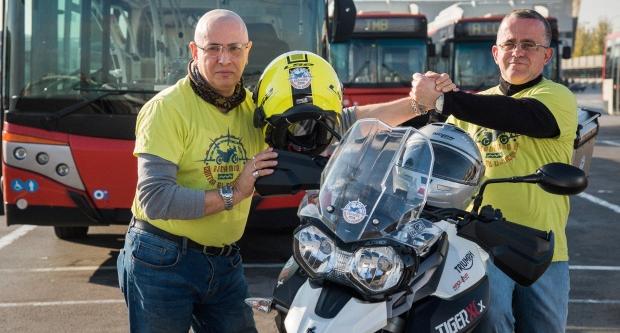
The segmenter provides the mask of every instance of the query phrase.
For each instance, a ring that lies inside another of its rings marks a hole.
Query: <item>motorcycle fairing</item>
[[[489,257],[481,251],[476,243],[457,236],[456,225],[443,221],[434,224],[445,230],[448,236],[449,242],[449,247],[441,278],[436,290],[432,295],[445,299],[450,299],[475,285],[486,275],[486,263]]]
[[[446,300],[432,296],[427,298],[416,304],[410,311],[406,320],[407,325],[404,332],[407,333],[428,332],[443,333],[455,333],[468,332],[477,325],[486,312],[490,297],[488,280],[485,275],[482,280],[467,291],[450,300]]]
[[[385,302],[376,302],[374,303],[364,302],[352,297],[346,303],[334,317],[329,319],[323,318],[315,313],[316,308],[322,292],[322,287],[314,287],[307,281],[299,290],[288,312],[284,323],[287,332],[374,332],[384,327],[387,323],[387,307]]]
[[[507,221],[502,218],[484,220],[474,220],[464,224],[458,229],[458,235],[476,243],[485,249],[493,259],[493,263],[506,274],[521,285],[528,286],[535,282],[546,270],[550,264],[553,257],[554,245],[554,236],[552,231],[546,232]]]
[[[296,262],[292,256],[287,262],[280,273],[273,293],[273,301],[276,306],[281,309],[289,309],[293,300],[299,289],[308,279],[308,275],[302,270],[297,262]]]

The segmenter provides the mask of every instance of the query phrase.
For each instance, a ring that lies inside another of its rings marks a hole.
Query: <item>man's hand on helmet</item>
[[[252,195],[254,191],[254,185],[257,178],[260,177],[270,175],[274,172],[274,168],[278,163],[276,159],[278,154],[274,152],[272,147],[270,147],[260,152],[247,161],[241,173],[234,183],[234,188],[235,194],[239,196],[240,199],[248,197]]]

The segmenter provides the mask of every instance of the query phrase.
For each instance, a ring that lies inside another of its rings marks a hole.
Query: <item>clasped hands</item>
[[[434,109],[435,102],[439,96],[446,92],[455,91],[460,91],[451,80],[448,74],[444,73],[441,74],[430,71],[423,74],[419,73],[414,73],[412,77],[410,96],[413,100],[426,109]]]

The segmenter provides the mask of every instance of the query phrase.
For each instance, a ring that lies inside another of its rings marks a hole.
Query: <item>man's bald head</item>
[[[239,15],[232,11],[224,9],[214,9],[204,14],[197,23],[193,40],[203,46],[207,38],[209,31],[215,27],[218,22],[227,21],[231,21],[237,23],[241,33],[248,41],[248,35],[245,23]]]

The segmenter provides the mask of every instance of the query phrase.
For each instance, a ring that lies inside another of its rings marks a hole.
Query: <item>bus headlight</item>
[[[27,150],[23,147],[16,147],[13,151],[13,155],[15,159],[19,160],[23,160],[26,158],[27,154]]]

